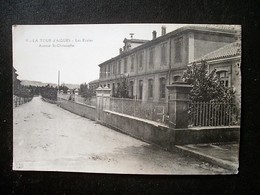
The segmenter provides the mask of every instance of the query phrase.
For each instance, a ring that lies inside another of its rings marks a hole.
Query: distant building
[[[118,79],[123,75],[127,76],[129,81],[129,95],[145,101],[168,101],[168,92],[165,86],[181,80],[183,72],[188,64],[196,59],[236,41],[236,31],[231,29],[221,29],[200,27],[186,26],[166,34],[166,28],[162,26],[162,32],[160,37],[156,37],[157,33],[154,31],[152,32],[153,38],[151,41],[132,39],[125,39],[123,49],[120,49],[119,55],[100,64],[100,77],[98,81],[97,80],[89,84],[90,86],[97,85],[111,87],[113,96],[119,84]]]

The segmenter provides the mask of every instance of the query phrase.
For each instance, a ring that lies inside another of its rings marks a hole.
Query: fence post
[[[188,97],[192,86],[187,84],[188,83],[181,82],[177,82],[170,85],[166,87],[169,91],[169,103],[170,101],[169,112],[169,124],[170,128],[177,128],[175,129],[182,128],[187,128],[188,126],[188,119],[189,119],[188,115],[189,101]]]
[[[96,90],[97,103],[96,110],[96,120],[98,121],[102,121],[103,119],[103,110],[111,108],[110,107],[110,98],[111,94],[110,96],[111,89],[107,87],[101,88],[102,87],[98,87]]]

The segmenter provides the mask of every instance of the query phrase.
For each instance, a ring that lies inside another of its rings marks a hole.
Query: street
[[[45,102],[39,97],[34,97],[32,101],[18,107],[13,110],[13,170],[30,170],[53,171],[76,172],[113,173],[138,174],[209,174],[228,173],[228,171],[216,166],[188,157],[183,156],[177,153],[169,152],[147,143],[141,141],[101,125],[86,118],[80,117],[61,108],[56,105]]]

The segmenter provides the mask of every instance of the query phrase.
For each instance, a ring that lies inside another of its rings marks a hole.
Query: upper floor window
[[[148,96],[149,98],[153,98],[153,79],[149,79],[148,82]]]
[[[124,61],[124,73],[127,73],[127,58],[125,58]]]
[[[102,66],[100,69],[100,78],[105,78],[106,76],[106,66]]]
[[[110,77],[110,71],[111,67],[110,66],[112,65],[108,64],[107,67],[107,77]]]
[[[150,47],[149,54],[149,67],[152,68],[154,67],[154,47],[152,47],[151,49]]]
[[[160,98],[165,98],[166,94],[166,80],[163,76],[161,79],[160,77]]]
[[[138,63],[139,69],[139,70],[143,70],[144,56],[144,52],[143,51],[139,53]]]
[[[182,53],[183,43],[183,39],[181,38],[179,38],[175,40],[175,62],[182,62]]]
[[[117,66],[115,65],[117,65],[115,61],[113,65],[113,74],[116,75],[117,70]]]
[[[134,72],[134,55],[132,55],[131,58],[131,72]]]
[[[121,60],[119,60],[118,63],[118,74],[121,74]]]
[[[104,68],[103,71],[103,75],[105,79],[107,75],[106,66],[102,67]]]
[[[161,46],[161,64],[164,65],[166,64],[166,51],[167,43],[163,43]]]

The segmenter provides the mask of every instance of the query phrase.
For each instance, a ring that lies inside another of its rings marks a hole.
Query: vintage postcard
[[[12,25],[13,45],[13,171],[47,171],[124,174],[195,175],[237,174],[239,166],[239,154],[241,99],[241,25],[154,24],[88,24],[84,25]]]

